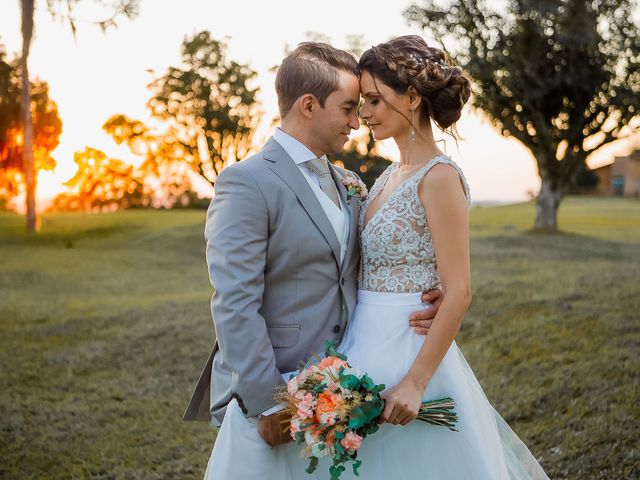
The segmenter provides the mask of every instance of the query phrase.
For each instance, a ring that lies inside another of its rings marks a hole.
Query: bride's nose
[[[366,121],[370,118],[370,114],[368,111],[368,110],[364,104],[360,109],[359,114],[360,118]]]

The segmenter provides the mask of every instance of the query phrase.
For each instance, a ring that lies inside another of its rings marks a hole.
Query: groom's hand
[[[422,335],[427,335],[433,321],[441,304],[443,296],[442,291],[438,289],[432,289],[422,293],[422,300],[425,304],[430,302],[431,306],[423,310],[418,311],[411,314],[409,320],[410,326],[414,328],[416,333]]]
[[[259,420],[258,427],[260,435],[266,443],[273,447],[287,443],[292,441],[288,427],[290,419],[285,410],[282,410],[271,415],[266,416],[260,415]]]

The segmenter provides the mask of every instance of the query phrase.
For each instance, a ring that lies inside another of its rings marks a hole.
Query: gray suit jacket
[[[223,170],[217,180],[214,197],[208,211],[205,232],[210,279],[215,290],[211,303],[216,335],[216,340],[182,420],[205,420],[217,425],[221,424],[228,403],[235,397],[246,416],[254,416],[274,406],[274,387],[284,384],[280,373],[297,369],[311,352],[324,352],[324,339],[339,340],[355,307],[359,258],[357,223],[360,205],[357,199],[349,200],[350,226],[348,246],[342,264],[340,260],[340,243],[317,198],[297,166],[277,141],[271,138],[261,152]],[[346,191],[339,179],[346,173],[332,166],[332,173],[341,196],[346,200]]]

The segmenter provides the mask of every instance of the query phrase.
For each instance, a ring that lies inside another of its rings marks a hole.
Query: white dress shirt
[[[276,128],[273,137],[283,148],[286,152],[293,160],[308,181],[320,187],[319,178],[303,163],[318,157],[307,148],[303,143],[286,133],[279,128]]]

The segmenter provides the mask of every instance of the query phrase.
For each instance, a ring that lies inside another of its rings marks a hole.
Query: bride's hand
[[[406,425],[412,421],[417,417],[422,401],[424,390],[420,388],[412,382],[404,380],[397,385],[382,392],[381,395],[385,402],[385,407],[383,412],[379,419],[379,423],[385,422],[400,425]]]

